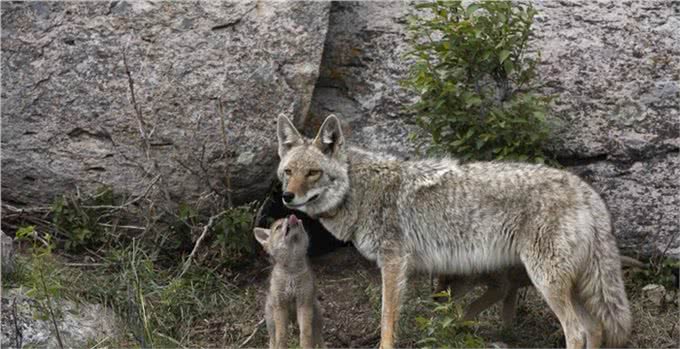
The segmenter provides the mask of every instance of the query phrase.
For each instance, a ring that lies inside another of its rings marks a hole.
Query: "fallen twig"
[[[243,343],[241,343],[240,347],[244,347],[253,339],[255,335],[258,331],[261,326],[265,323],[265,319],[261,319],[256,325],[255,328],[251,334],[245,339]]]
[[[13,322],[15,329],[15,342],[16,348],[22,348],[23,346],[23,335],[21,330],[18,325],[17,321],[16,308],[16,295],[13,299],[12,310],[12,314]]]
[[[65,266],[74,267],[92,267],[107,266],[112,265],[109,263],[64,263]]]
[[[40,279],[46,298],[47,306],[53,325],[55,329],[55,332],[60,349],[64,349],[64,347],[60,334],[54,311],[52,307],[52,301],[46,286],[42,269],[41,267],[39,270],[40,275]]]
[[[112,227],[125,229],[136,230],[147,230],[147,228],[145,227],[136,226],[128,225],[116,225],[104,223],[98,223],[98,225],[106,227]]]
[[[181,278],[185,273],[188,269],[194,256],[198,249],[202,241],[206,236],[211,226],[214,224],[215,220],[227,213],[227,211],[223,211],[216,215],[210,217],[208,223],[204,226],[201,234],[197,240],[194,247],[192,251],[188,257],[185,263],[182,271],[179,276]]]

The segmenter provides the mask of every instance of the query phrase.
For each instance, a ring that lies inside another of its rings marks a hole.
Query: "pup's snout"
[[[284,202],[288,203],[292,202],[295,197],[295,194],[292,192],[283,192],[282,197]]]
[[[293,214],[291,214],[288,219],[289,226],[293,226],[299,224],[300,222],[300,220]]]

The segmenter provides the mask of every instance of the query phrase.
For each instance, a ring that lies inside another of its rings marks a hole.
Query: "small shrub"
[[[408,22],[413,50],[406,55],[415,60],[404,83],[406,87],[418,93],[421,98],[410,107],[417,115],[416,122],[431,135],[432,144],[429,153],[451,154],[463,160],[480,160],[507,159],[542,163],[547,159],[542,147],[550,132],[545,119],[550,98],[537,95],[532,84],[535,77],[537,60],[526,53],[535,11],[532,6],[508,1],[482,1],[463,6],[462,1],[437,1],[415,4],[416,9],[429,11],[429,16],[412,16]]]
[[[62,246],[70,252],[78,252],[83,250],[87,247],[97,247],[106,241],[105,228],[99,223],[104,223],[103,219],[110,219],[110,215],[106,214],[109,209],[105,206],[110,206],[114,204],[113,190],[109,187],[102,187],[95,194],[84,199],[73,195],[64,195],[55,200],[51,208],[52,217],[52,221],[57,230],[66,236]]]
[[[61,296],[61,292],[64,287],[61,281],[60,273],[53,258],[52,253],[54,246],[51,235],[47,234],[39,235],[34,226],[27,226],[19,229],[16,233],[17,240],[30,243],[30,255],[28,263],[25,265],[27,272],[25,282],[29,289],[26,294],[34,299],[40,306],[40,312],[35,316],[44,320],[51,320],[60,348],[64,348],[57,323],[61,318],[62,314],[58,308],[54,307],[53,300]]]
[[[445,301],[440,303],[435,302],[430,299],[422,301],[432,310],[432,315],[428,318],[421,316],[416,317],[416,327],[421,331],[423,338],[416,343],[424,348],[480,348],[484,347],[484,341],[473,332],[474,321],[462,321],[463,311],[461,306],[452,300],[450,290],[432,295],[435,297],[444,297]]]
[[[219,251],[220,259],[230,268],[237,267],[250,259],[254,252],[253,244],[252,225],[254,218],[254,212],[252,206],[242,206],[229,209],[227,213],[214,225],[213,230],[215,237],[212,244],[212,248]]]
[[[678,274],[678,269],[680,269],[680,260],[667,257],[660,257],[651,260],[648,268],[638,270],[637,269],[633,275],[633,279],[638,285],[643,286],[647,284],[659,284],[663,286],[667,289],[676,289],[679,287],[678,282],[678,277],[673,274]]]

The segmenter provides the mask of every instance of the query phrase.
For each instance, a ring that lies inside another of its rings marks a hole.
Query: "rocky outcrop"
[[[538,70],[543,93],[557,95],[553,114],[549,117],[555,131],[550,148],[563,163],[594,185],[610,206],[616,234],[626,253],[648,255],[664,251],[680,258],[680,229],[677,224],[680,213],[678,151],[680,144],[679,123],[680,81],[680,5],[675,2],[646,2],[534,1],[538,13],[535,21],[532,47],[542,50],[542,62]],[[400,87],[399,82],[406,74],[409,62],[402,57],[407,49],[405,24],[412,7],[407,3],[357,2],[333,3],[320,75],[313,99],[308,134],[328,113],[335,112],[348,122],[348,133],[352,142],[371,149],[392,151],[404,156],[413,156],[416,152],[406,135],[417,130],[404,108],[414,97]]]
[[[335,113],[347,123],[347,133],[351,140],[369,149],[391,152],[403,156],[410,156],[416,153],[416,145],[407,139],[410,133],[420,131],[412,122],[411,116],[405,109],[406,105],[415,100],[416,96],[400,87],[400,82],[406,75],[409,63],[403,55],[409,50],[405,29],[406,21],[411,9],[409,3],[399,2],[333,2],[329,26],[319,77],[312,102],[310,121],[306,126],[311,134],[329,113]]]
[[[175,201],[184,201],[210,188],[225,193],[225,169],[230,169],[235,201],[260,200],[270,184],[276,162],[273,117],[283,110],[310,136],[330,112],[344,118],[350,142],[373,150],[388,151],[406,157],[418,156],[418,148],[407,136],[418,131],[405,107],[417,97],[399,87],[410,63],[402,56],[408,49],[406,23],[412,7],[404,2],[275,2],[113,2],[105,3],[2,3],[2,156],[4,200],[35,204],[46,202],[59,193],[106,184],[134,193],[143,189],[153,162],[146,158],[140,128],[148,137],[151,157],[166,174],[163,185]],[[551,120],[555,131],[549,147],[564,164],[587,179],[601,193],[611,208],[615,231],[625,252],[646,255],[663,251],[680,258],[678,179],[680,75],[680,4],[669,1],[533,1],[538,11],[531,47],[543,51],[539,74],[543,93],[557,95]],[[143,121],[141,127],[130,99],[130,86],[122,59],[125,51]],[[222,145],[221,122],[214,105],[219,98],[227,114],[227,148]]]
[[[125,193],[140,193],[158,172],[164,173],[162,184],[174,201],[187,201],[210,188],[225,194],[225,169],[230,168],[234,201],[241,202],[261,198],[268,188],[276,160],[274,128],[277,114],[286,112],[298,121],[307,113],[317,75],[327,28],[329,2],[181,2],[112,1],[108,2],[2,2],[2,191],[4,200],[33,205],[48,203],[57,195],[76,190],[90,190],[107,184]],[[223,145],[221,121],[215,106],[218,99],[225,110],[227,147]],[[131,99],[131,87],[124,62],[125,55],[140,112],[136,112]],[[149,159],[146,154],[145,137],[149,146]]]
[[[47,311],[40,303],[26,295],[24,289],[3,290],[2,301],[2,315],[1,320],[2,328],[0,342],[3,348],[59,348],[59,345],[52,319],[47,316]],[[112,311],[100,305],[86,304],[79,304],[66,300],[53,300],[55,309],[59,311],[57,322],[61,339],[65,348],[76,348],[89,347],[102,341],[114,342],[121,337],[117,329],[120,325]]]
[[[678,195],[680,172],[678,153],[680,149],[680,20],[680,5],[676,2],[645,2],[627,1],[592,2],[586,1],[566,2],[542,1],[535,4],[540,15],[536,18],[534,46],[543,52],[543,62],[539,69],[544,93],[558,95],[554,108],[555,135],[551,146],[564,164],[573,166],[574,171],[585,176],[603,196],[611,209],[614,226],[621,246],[630,253],[648,254],[665,251],[676,257],[680,256],[680,228],[677,223],[680,219],[680,199]]]

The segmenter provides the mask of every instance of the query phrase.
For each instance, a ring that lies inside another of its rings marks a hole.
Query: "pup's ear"
[[[284,115],[280,114],[278,117],[277,127],[278,147],[278,153],[280,158],[283,158],[285,155],[293,146],[302,144],[303,142],[301,134],[297,130],[291,121]]]
[[[268,240],[270,236],[271,230],[257,227],[255,228],[254,229],[254,235],[256,239],[263,247],[265,251],[269,253],[269,242]]]
[[[335,115],[331,114],[326,118],[313,142],[313,144],[325,154],[329,156],[333,156],[337,154],[344,142],[344,137],[342,133],[340,121]]]

